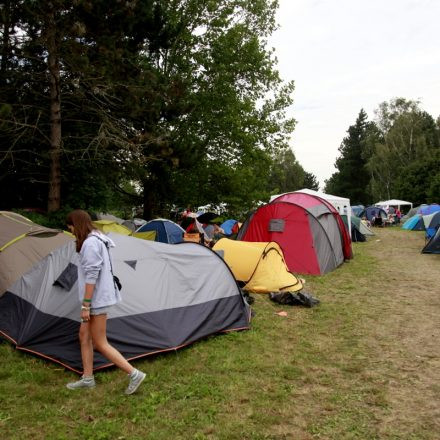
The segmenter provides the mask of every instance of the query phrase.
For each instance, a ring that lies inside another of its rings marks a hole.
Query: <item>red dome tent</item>
[[[324,274],[333,270],[344,262],[344,258],[351,258],[351,243],[342,219],[333,207],[323,200],[306,194],[295,193],[298,203],[290,201],[284,201],[277,199],[271,203],[261,207],[248,218],[240,230],[238,240],[261,242],[276,241],[283,250],[286,262],[290,271],[308,274]],[[288,197],[290,193],[279,197],[281,198]],[[339,219],[342,223],[342,228],[339,223]]]
[[[288,202],[295,203],[305,208],[309,211],[319,213],[321,205],[325,205],[332,213],[337,222],[343,244],[344,259],[351,259],[353,255],[352,252],[350,235],[345,226],[344,222],[337,209],[327,200],[315,195],[306,193],[296,192],[292,192],[281,195],[272,201],[273,202],[285,201]]]

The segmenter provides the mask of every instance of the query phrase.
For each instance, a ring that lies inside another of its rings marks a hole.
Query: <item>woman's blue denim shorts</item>
[[[97,316],[95,315],[99,315],[108,314],[112,306],[104,306],[106,307],[91,308],[90,311],[90,315]]]

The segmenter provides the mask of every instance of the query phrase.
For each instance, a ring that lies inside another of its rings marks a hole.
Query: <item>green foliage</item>
[[[418,102],[399,98],[379,104],[374,123],[367,121],[367,114],[361,109],[355,125],[349,127],[347,136],[343,141],[339,150],[341,154],[336,161],[335,165],[338,171],[326,181],[325,191],[350,198],[353,203],[369,204],[382,200],[394,198],[408,200],[416,204],[439,201],[438,171],[440,164],[440,127],[431,116],[420,108]]]
[[[267,185],[269,195],[277,194],[294,191],[304,188],[318,190],[319,184],[315,175],[304,170],[303,168],[297,160],[292,150],[290,149],[283,149],[278,151],[273,155]]]
[[[65,206],[64,208],[56,212],[50,213],[43,213],[30,210],[15,210],[15,211],[37,224],[51,228],[58,229],[66,230],[66,218],[68,213],[72,210],[69,206]]]
[[[307,189],[311,189],[317,191],[319,190],[319,183],[316,176],[313,174],[309,172],[305,172],[304,180],[303,183],[302,187]]]
[[[297,190],[302,188],[305,176],[305,172],[301,165],[298,162],[292,150],[289,149],[279,152],[274,158],[269,179],[270,190],[271,194],[278,194]]]
[[[411,201],[416,204],[425,203],[430,199],[435,198],[430,189],[435,187],[435,181],[440,161],[440,132],[438,126],[430,115],[419,108],[419,103],[401,98],[397,98],[388,103],[382,103],[377,112],[377,122],[381,135],[374,134],[370,145],[374,144],[368,162],[368,168],[371,174],[370,186],[373,197],[379,199],[399,198]]]
[[[366,162],[365,158],[366,152],[366,142],[370,129],[370,125],[367,120],[367,115],[362,108],[354,125],[350,126],[347,132],[349,134],[343,140],[339,149],[340,155],[337,159],[335,165],[337,171],[326,182],[325,191],[332,194],[336,194],[350,199],[353,204],[367,204],[370,197],[367,190],[370,176],[366,167]]]
[[[285,110],[292,103],[293,83],[284,84],[277,73],[275,56],[267,45],[267,37],[276,29],[275,16],[277,2],[270,0],[247,1],[235,0],[205,2],[201,0],[120,2],[116,0],[67,2],[60,0],[50,4],[55,20],[57,53],[61,67],[62,171],[62,205],[110,209],[121,204],[144,204],[146,217],[161,213],[174,203],[227,201],[234,205],[248,205],[265,195],[270,156],[287,147],[287,140],[294,127],[294,120],[286,118]],[[0,41],[2,57],[0,81],[3,85],[0,118],[3,130],[0,141],[9,148],[1,151],[0,178],[7,194],[16,194],[2,201],[3,206],[46,206],[48,174],[51,158],[48,139],[50,123],[46,57],[47,50],[48,10],[36,1],[7,2],[1,25],[5,38]],[[134,181],[143,193],[140,202],[136,194],[123,199],[113,191],[127,181]],[[182,184],[186,179],[191,185]]]

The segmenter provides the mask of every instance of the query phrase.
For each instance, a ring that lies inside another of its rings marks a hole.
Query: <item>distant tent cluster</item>
[[[422,250],[422,253],[440,253],[440,236],[439,232],[440,226],[440,205],[435,203],[431,204],[424,204],[411,208],[408,212],[402,219],[403,221],[402,228],[406,230],[415,231],[425,231],[425,245]]]
[[[428,205],[421,205],[413,208],[408,212],[407,217],[408,217],[402,226],[403,229],[415,231],[425,231],[425,237],[426,243],[422,250],[422,253],[433,253],[437,254],[440,253],[440,204],[430,204]]]

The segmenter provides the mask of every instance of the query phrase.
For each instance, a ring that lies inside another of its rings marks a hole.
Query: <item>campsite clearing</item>
[[[138,395],[128,398],[122,395],[126,380],[120,372],[113,370],[97,374],[98,387],[88,392],[71,392],[63,386],[75,376],[55,365],[16,351],[7,343],[0,344],[0,438],[17,439],[225,439],[363,439],[437,439],[440,431],[440,334],[439,255],[421,255],[425,233],[391,227],[375,229],[376,235],[367,242],[354,244],[354,259],[325,276],[308,276],[305,290],[322,300],[321,306],[310,309],[282,306],[271,303],[265,295],[254,295],[256,314],[250,331],[211,337],[179,351],[140,361],[135,364],[150,374]],[[285,310],[288,316],[276,315]]]

